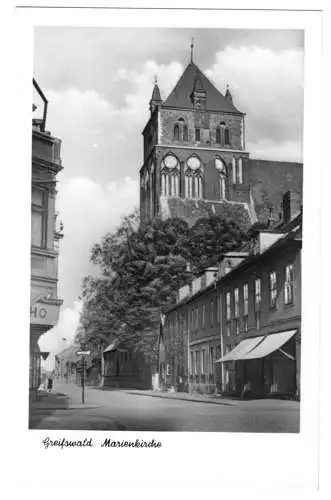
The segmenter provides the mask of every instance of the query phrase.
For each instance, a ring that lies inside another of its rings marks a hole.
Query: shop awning
[[[224,362],[238,360],[242,359],[246,354],[250,352],[263,340],[263,336],[256,337],[242,340],[235,348],[220,359],[216,360],[216,362]]]
[[[243,360],[262,358],[268,355],[277,350],[281,347],[294,336],[297,331],[296,329],[294,330],[286,331],[267,335],[260,344],[255,347],[254,349],[246,353],[241,359],[245,359]]]

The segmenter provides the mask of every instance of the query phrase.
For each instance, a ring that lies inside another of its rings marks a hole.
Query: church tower
[[[241,214],[248,226],[251,222],[247,207],[249,203],[249,177],[248,164],[249,154],[245,149],[245,114],[235,107],[230,90],[228,85],[224,95],[216,88],[193,61],[193,46],[191,46],[191,60],[169,96],[163,102],[157,81],[156,80],[149,105],[150,117],[143,131],[144,149],[144,161],[140,171],[140,212],[142,221],[147,221],[157,216],[164,218],[177,216],[186,219],[192,224],[197,218],[214,213],[231,216],[234,209],[243,210],[248,213]]]

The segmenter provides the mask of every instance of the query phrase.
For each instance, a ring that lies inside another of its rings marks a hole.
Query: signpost
[[[78,351],[77,350],[76,355],[81,356],[82,368],[82,404],[85,404],[85,356],[86,356],[90,355],[90,351]]]

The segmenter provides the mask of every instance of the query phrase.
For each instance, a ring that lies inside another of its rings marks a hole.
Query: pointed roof
[[[155,83],[151,99],[151,101],[162,101],[160,91],[158,86],[157,83]]]
[[[192,109],[193,105],[191,98],[191,94],[195,90],[195,86],[199,80],[199,82],[206,94],[206,103],[205,108],[209,110],[230,112],[237,113],[241,113],[233,104],[231,100],[224,97],[221,93],[202,72],[195,63],[190,62],[174,88],[163,104],[163,106],[186,108]]]

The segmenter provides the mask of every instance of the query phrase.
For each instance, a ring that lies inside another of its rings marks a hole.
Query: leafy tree
[[[105,235],[100,243],[93,246],[90,260],[100,268],[100,275],[96,277],[89,276],[84,279],[82,289],[83,311],[81,317],[81,324],[78,336],[80,342],[89,342],[102,346],[115,339],[144,352],[152,361],[156,358],[157,341],[160,312],[175,302],[178,290],[192,278],[192,272],[200,271],[207,266],[215,265],[220,254],[233,248],[244,239],[244,234],[232,220],[224,220],[217,216],[206,219],[201,219],[190,229],[184,220],[176,218],[164,220],[156,219],[146,224],[139,225],[139,218],[136,212],[125,218],[116,231]]]

